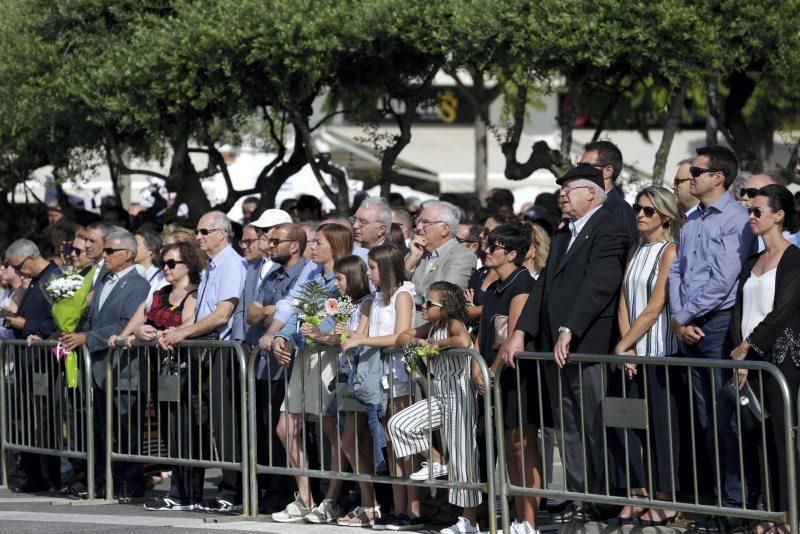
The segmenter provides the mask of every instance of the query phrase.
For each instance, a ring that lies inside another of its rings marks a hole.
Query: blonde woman
[[[659,186],[645,188],[638,194],[633,208],[640,237],[639,242],[630,253],[619,301],[618,318],[621,338],[615,348],[616,354],[653,358],[671,355],[678,351],[677,341],[671,330],[669,317],[667,283],[668,272],[677,254],[676,238],[680,223],[676,198],[672,191]],[[624,429],[614,429],[609,434],[609,443],[612,453],[612,482],[617,489],[633,488],[630,493],[639,497],[647,496],[646,487],[653,487],[658,500],[670,500],[673,493],[679,490],[676,473],[678,468],[678,419],[675,409],[675,400],[666,388],[666,368],[662,366],[626,364],[621,370],[623,375],[612,376],[609,381],[609,394],[620,393],[624,386],[629,398],[642,398],[646,391],[650,423],[650,444],[653,481],[647,480],[641,447],[649,441],[643,432],[627,430],[627,443]],[[675,520],[677,511],[651,508],[645,509],[626,505],[609,524],[615,526],[634,523],[640,526],[667,525]],[[626,445],[630,464],[630,479],[627,478],[624,462]],[[672,417],[667,417],[667,410],[672,411]],[[614,448],[620,454],[613,454]]]
[[[550,238],[547,232],[540,225],[526,221],[523,221],[522,226],[530,230],[532,238],[532,243],[525,257],[523,265],[527,268],[534,279],[537,279],[540,273],[545,267],[549,253],[550,245]]]

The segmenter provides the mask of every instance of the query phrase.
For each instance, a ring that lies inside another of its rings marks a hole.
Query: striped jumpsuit
[[[446,444],[449,452],[448,467],[448,480],[473,483],[478,482],[480,475],[476,435],[476,420],[477,394],[470,375],[470,357],[465,354],[435,356],[428,359],[433,380],[433,394],[430,399],[419,401],[391,417],[387,425],[396,456],[403,457],[430,450],[429,432],[443,427]],[[460,489],[449,489],[449,502],[460,507],[474,507],[480,504],[482,497],[479,491]],[[448,337],[446,325],[433,331],[429,337],[429,342],[435,342]]]

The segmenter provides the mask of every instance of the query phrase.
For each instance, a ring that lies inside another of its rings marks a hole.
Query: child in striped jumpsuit
[[[421,343],[421,338],[427,338],[430,348],[428,363],[434,381],[430,399],[419,401],[390,418],[388,429],[396,455],[410,464],[414,454],[430,454],[437,475],[449,474],[449,480],[474,483],[478,481],[479,475],[476,429],[477,394],[470,377],[470,357],[466,354],[433,354],[436,350],[471,347],[471,338],[464,324],[467,318],[466,300],[462,289],[450,282],[436,282],[430,286],[423,304],[423,318],[430,322],[405,331],[397,339],[398,346],[414,341]],[[455,525],[440,532],[477,532],[476,507],[481,503],[481,493],[475,490],[451,489],[448,496],[451,503],[464,508],[464,514]],[[444,437],[449,453],[449,469],[444,468],[443,463],[429,442],[429,431],[444,427]],[[427,478],[428,466],[411,477],[421,474],[423,479]]]

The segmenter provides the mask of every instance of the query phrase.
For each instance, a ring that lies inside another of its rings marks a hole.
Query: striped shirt
[[[632,326],[636,320],[646,307],[653,293],[660,270],[660,263],[666,248],[672,243],[662,242],[647,244],[639,244],[631,260],[623,282],[623,289],[627,305],[629,322]],[[663,310],[654,324],[642,337],[638,339],[634,347],[637,355],[644,356],[662,356],[674,354],[678,351],[677,341],[670,327],[669,306],[665,305]]]

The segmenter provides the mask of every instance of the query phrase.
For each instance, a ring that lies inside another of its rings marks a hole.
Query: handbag
[[[494,338],[492,346],[493,350],[497,350],[507,337],[508,333],[508,315],[495,314],[492,318],[494,333]]]

